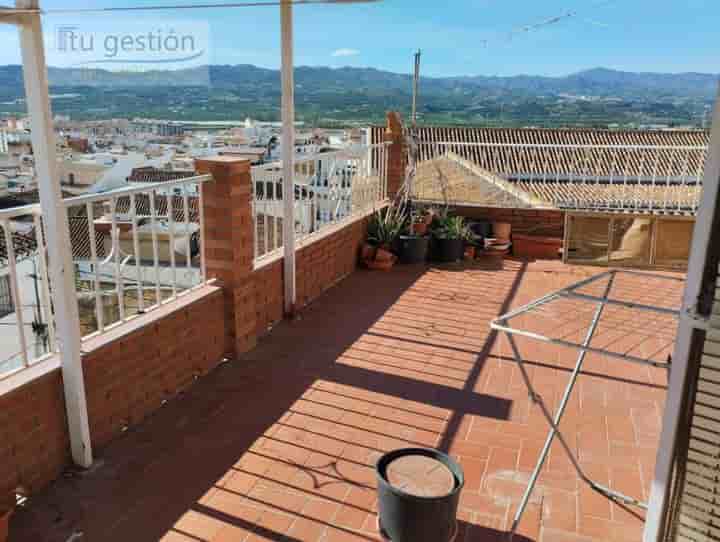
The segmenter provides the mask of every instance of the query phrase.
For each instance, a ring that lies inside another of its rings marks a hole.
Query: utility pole
[[[421,54],[421,50],[418,50],[414,56],[414,69],[413,86],[412,109],[412,124],[414,128],[417,123],[417,104],[419,87],[420,67]]]

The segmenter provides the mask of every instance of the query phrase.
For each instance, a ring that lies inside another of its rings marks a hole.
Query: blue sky
[[[410,72],[413,50],[423,49],[423,74],[433,76],[464,75],[504,75],[527,74],[561,75],[597,66],[626,70],[676,72],[685,71],[720,72],[720,41],[717,30],[720,19],[720,3],[716,0],[508,0],[385,0],[376,4],[296,6],[296,65],[367,66],[399,72]],[[279,66],[279,13],[276,7],[164,12],[138,15],[64,16],[48,15],[43,22],[49,34],[56,25],[77,24],[89,27],[119,28],[138,24],[151,26],[172,20],[201,25],[208,30],[210,60],[214,63],[240,64],[246,63],[275,68]],[[163,4],[171,2],[191,4],[190,0],[136,0],[80,2],[76,0],[40,0],[43,8]],[[19,53],[14,29],[0,26],[0,64],[19,63]],[[577,12],[574,16],[530,32],[517,31],[522,27],[570,12]]]

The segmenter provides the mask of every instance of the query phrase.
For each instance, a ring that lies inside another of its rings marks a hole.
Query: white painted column
[[[72,456],[75,463],[86,468],[92,464],[92,454],[81,355],[81,341],[79,317],[68,224],[67,212],[63,204],[57,166],[55,139],[52,122],[41,21],[40,14],[29,14],[22,17],[19,27],[20,40],[27,105],[30,117],[32,142],[42,215],[44,220],[49,254],[49,275],[51,280],[57,328],[57,339],[60,352],[67,414]],[[38,9],[40,0],[16,0],[16,7],[20,9]]]
[[[672,360],[672,364],[653,481],[649,501],[643,540],[647,542],[658,542],[667,528],[664,524],[672,480],[672,473],[682,404],[688,390],[687,377],[692,334],[696,327],[703,328],[702,324],[693,319],[697,302],[701,291],[704,272],[708,253],[710,249],[711,232],[714,215],[720,211],[715,207],[720,187],[720,91],[715,106],[711,137],[704,171],[702,199],[694,228],[683,302]]]
[[[294,180],[294,152],[295,130],[294,91],[293,27],[293,16],[291,0],[282,0],[281,7],[282,67],[282,154],[283,176],[283,235],[284,257],[284,284],[285,310],[286,314],[293,314],[296,300],[295,232],[295,226],[294,205],[295,201]]]

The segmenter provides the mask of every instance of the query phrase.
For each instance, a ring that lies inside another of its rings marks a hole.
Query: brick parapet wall
[[[367,218],[361,218],[343,226],[329,234],[323,236],[298,250],[296,257],[296,292],[298,309],[306,306],[339,281],[353,272],[357,266],[360,246],[366,237],[367,227]],[[271,326],[282,319],[284,299],[282,271],[283,259],[278,259],[256,270],[253,274],[253,285],[255,296],[256,322],[256,332],[258,336],[264,335]]]
[[[63,389],[60,370],[56,369],[9,393],[0,396],[0,503],[19,488],[31,493],[40,489],[59,475],[64,467],[70,460],[70,449]]]
[[[190,386],[196,378],[205,374],[222,362],[225,338],[224,325],[224,298],[221,289],[209,286],[185,295],[176,301],[134,319],[102,336],[83,342],[83,363],[92,445],[97,452],[129,426],[135,425],[160,408],[162,404]],[[0,397],[0,496],[6,496],[19,488],[30,493],[36,492],[58,477],[71,460],[61,372],[55,369]]]
[[[469,219],[508,222],[512,224],[512,231],[516,233],[524,233],[541,232],[545,235],[549,235],[562,238],[564,234],[564,228],[565,212],[551,209],[537,209],[505,208],[470,206],[455,205],[452,206],[456,213]]]
[[[222,290],[208,286],[205,292],[187,294],[194,297],[164,306],[138,319],[134,330],[114,340],[106,341],[86,354],[83,359],[91,437],[94,447],[102,447],[125,428],[139,423],[166,401],[187,388],[198,378],[215,368],[224,359],[225,335],[225,301]]]

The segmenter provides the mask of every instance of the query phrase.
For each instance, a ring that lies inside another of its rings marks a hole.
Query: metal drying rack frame
[[[546,439],[513,520],[510,536],[514,535],[534,489],[555,437],[557,437],[582,481],[586,483],[593,489],[611,499],[623,504],[647,509],[647,504],[637,499],[611,489],[592,480],[586,475],[559,428],[564,413],[588,352],[608,356],[615,359],[669,369],[670,363],[662,362],[590,346],[605,308],[609,305],[679,317],[681,311],[664,307],[636,303],[610,298],[610,294],[617,275],[621,274],[674,281],[684,281],[677,277],[619,269],[612,269],[550,293],[530,303],[498,317],[491,322],[491,328],[506,335],[514,357],[532,401],[539,406],[550,427]],[[557,411],[553,416],[540,395],[535,391],[514,337],[515,335],[556,345],[578,349],[579,354]],[[508,322],[513,318],[530,313],[534,310],[553,301],[566,298],[596,303],[596,308],[584,339],[582,343],[550,337],[533,332],[511,327]],[[580,293],[579,289],[604,279],[608,280],[602,297]]]

